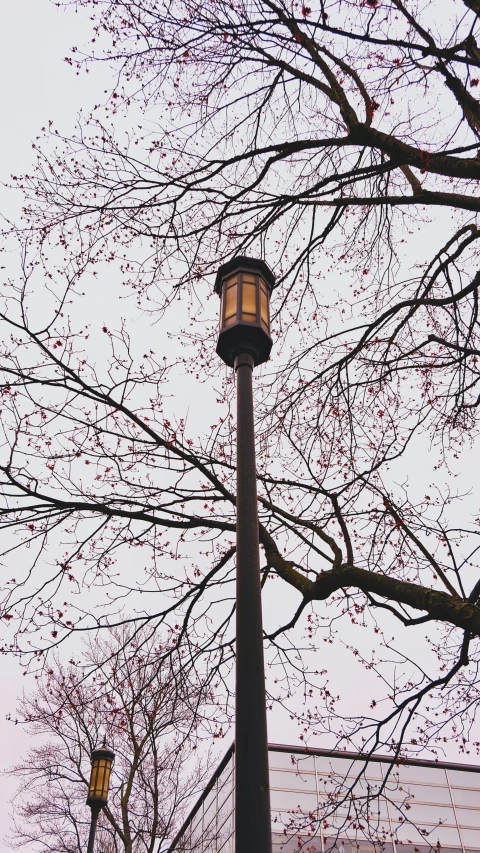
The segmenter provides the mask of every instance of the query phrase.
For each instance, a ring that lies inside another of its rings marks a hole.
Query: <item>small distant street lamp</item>
[[[269,303],[275,280],[273,274],[265,262],[240,256],[221,266],[217,273],[215,288],[221,299],[220,324],[217,352],[226,364],[235,369],[237,386],[237,480],[236,525],[236,690],[235,734],[235,853],[272,853],[264,663],[257,503],[252,381],[253,368],[267,360],[271,350]]]
[[[87,853],[93,853],[98,816],[103,806],[107,805],[109,782],[112,764],[114,759],[114,752],[106,746],[105,739],[102,746],[93,750],[91,754],[91,772],[87,802],[91,809],[91,821]]]

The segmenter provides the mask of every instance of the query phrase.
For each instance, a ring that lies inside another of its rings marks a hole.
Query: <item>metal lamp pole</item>
[[[107,803],[109,782],[112,764],[114,759],[114,754],[112,750],[106,746],[105,739],[102,747],[93,750],[91,754],[91,772],[87,802],[91,809],[91,819],[88,844],[87,853],[93,853],[94,847],[97,823],[99,814],[102,809]]]
[[[101,810],[100,804],[95,806],[91,806],[91,819],[89,835],[87,853],[93,853],[98,817]]]
[[[253,368],[268,358],[272,344],[269,331],[269,296],[274,283],[273,275],[264,262],[240,256],[222,266],[217,274],[216,289],[221,297],[220,331],[217,351],[226,363],[235,368],[237,388],[237,490],[236,513],[236,691],[235,736],[235,853],[271,853],[272,847],[263,641],[257,500],[252,380]]]
[[[237,387],[237,477],[236,562],[237,569],[236,592],[236,707],[235,730],[235,849],[236,853],[269,853],[271,849],[271,828],[264,664],[256,480],[253,410],[252,375],[254,363],[250,354],[240,354],[235,359]]]

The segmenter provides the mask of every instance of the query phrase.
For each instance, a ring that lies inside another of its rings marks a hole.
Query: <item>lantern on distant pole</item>
[[[103,746],[93,750],[91,754],[91,771],[87,802],[91,809],[91,821],[87,853],[93,853],[98,816],[102,808],[107,804],[109,783],[111,770],[114,759],[114,752],[107,746],[104,738]]]
[[[226,364],[235,369],[237,388],[237,485],[236,508],[236,669],[235,750],[235,853],[272,853],[264,663],[256,478],[252,380],[253,368],[268,359],[272,345],[270,333],[270,296],[275,283],[274,275],[264,261],[239,256],[221,266],[216,277],[215,288],[221,299],[219,337],[216,351]]]

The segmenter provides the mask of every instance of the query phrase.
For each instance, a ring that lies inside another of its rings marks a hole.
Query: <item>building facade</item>
[[[376,756],[367,760],[358,754],[271,744],[269,750],[273,853],[384,853],[426,853],[433,850],[443,853],[463,853],[480,850],[480,767],[466,765],[416,760],[394,764],[387,758]],[[168,853],[234,853],[234,749],[232,745],[170,847]]]

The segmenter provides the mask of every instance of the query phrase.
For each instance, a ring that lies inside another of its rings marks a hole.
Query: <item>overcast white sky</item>
[[[0,0],[2,26],[0,33],[0,113],[2,121],[0,137],[0,182],[7,181],[10,175],[27,171],[32,161],[32,139],[43,125],[50,119],[65,130],[73,125],[77,111],[103,99],[103,91],[108,85],[108,68],[104,66],[97,67],[88,75],[77,76],[63,61],[73,43],[80,44],[87,39],[88,29],[87,22],[77,15],[57,10],[49,0]],[[7,722],[5,718],[10,713],[14,714],[16,699],[27,681],[14,661],[0,659],[0,764],[5,768],[28,748],[28,741],[20,727]],[[0,809],[2,836],[7,831],[8,822],[9,800],[15,787],[11,780],[0,777]],[[8,192],[0,189],[0,212],[8,218],[15,216],[20,202]],[[293,731],[287,732],[282,726],[270,720],[270,740],[286,742],[295,738]],[[356,697],[365,690],[364,673],[359,667],[357,680],[350,669],[348,675],[351,696]],[[0,853],[5,853],[9,849],[0,837]],[[340,659],[338,665],[339,678],[343,679]]]
[[[77,77],[63,61],[73,43],[82,40],[82,34],[88,31],[79,16],[57,10],[49,0],[0,0],[2,26],[0,30],[0,111],[1,121],[0,144],[0,182],[7,181],[11,174],[27,171],[32,159],[32,139],[50,117],[65,127],[71,126],[80,107],[98,101],[105,86],[101,82],[101,75],[106,80],[107,69]],[[9,766],[28,747],[28,741],[20,727],[6,721],[7,713],[14,713],[16,698],[21,692],[26,681],[16,662],[2,658],[0,662],[0,762],[2,769]],[[9,778],[0,778],[0,852],[8,851],[3,839],[8,826],[9,799],[15,786]],[[8,218],[15,216],[19,201],[3,190],[0,194],[0,213]]]

